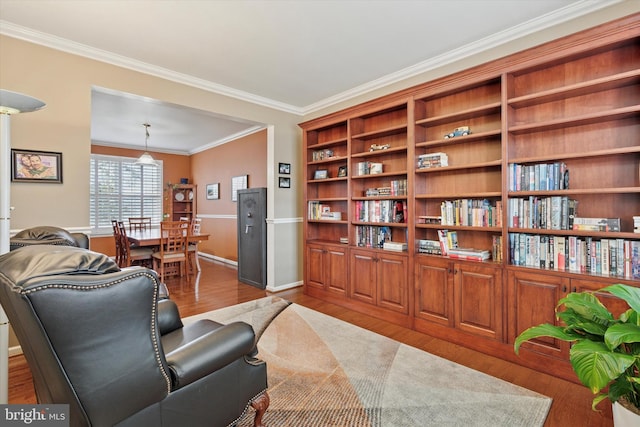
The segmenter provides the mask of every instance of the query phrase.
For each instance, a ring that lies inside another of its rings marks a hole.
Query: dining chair
[[[119,267],[128,267],[132,265],[142,265],[148,267],[152,267],[152,261],[153,249],[149,248],[132,247],[128,239],[126,229],[122,221],[117,221],[118,237],[120,241],[120,255],[116,254],[116,261]]]
[[[140,230],[151,230],[151,217],[128,217],[129,225],[129,231]]]
[[[170,264],[179,263],[179,272],[180,276],[186,275],[189,282],[189,275],[187,270],[188,256],[188,243],[187,238],[189,231],[189,222],[185,221],[164,221],[160,223],[161,233],[159,250],[152,254],[154,270],[159,273],[161,282],[165,280],[165,268],[166,264]]]
[[[188,249],[189,267],[191,272],[195,271],[200,272],[201,268],[199,262],[198,251],[198,247],[199,241],[188,241]],[[201,230],[201,218],[193,218],[190,222],[190,232],[191,236],[200,234]],[[183,217],[179,219],[182,221],[189,221],[189,218]]]

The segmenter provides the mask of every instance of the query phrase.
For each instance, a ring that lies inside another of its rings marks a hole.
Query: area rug
[[[224,323],[240,320],[250,323],[260,332],[259,357],[267,362],[271,403],[264,419],[266,425],[272,427],[347,427],[476,426],[480,427],[515,426],[543,426],[551,403],[550,398],[428,353],[296,304],[290,304],[275,296],[187,318],[185,322],[206,317]],[[250,409],[237,425],[241,427],[252,427],[254,412]]]

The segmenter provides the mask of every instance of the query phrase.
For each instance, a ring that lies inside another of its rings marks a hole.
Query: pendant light
[[[149,166],[157,166],[156,162],[153,158],[148,152],[148,147],[149,131],[148,129],[151,125],[148,123],[144,123],[143,125],[145,128],[145,151],[135,163],[136,165]]]

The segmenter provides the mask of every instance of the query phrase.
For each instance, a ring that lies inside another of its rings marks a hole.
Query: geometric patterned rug
[[[297,304],[289,304],[276,296],[262,299],[184,319],[209,318],[224,323],[235,320],[244,320],[262,333],[258,345],[259,357],[267,362],[270,405],[262,421],[269,427],[401,427],[449,426],[482,427],[543,426],[551,403],[551,398],[463,366]],[[254,413],[251,408],[240,421],[237,427],[251,427]]]

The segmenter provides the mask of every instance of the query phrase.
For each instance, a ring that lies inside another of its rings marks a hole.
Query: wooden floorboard
[[[332,316],[436,355],[551,397],[554,401],[544,426],[549,427],[608,427],[613,426],[610,405],[601,403],[601,412],[591,411],[592,395],[586,387],[531,370],[512,363],[471,350],[365,315],[305,295],[300,287],[275,294],[290,301]],[[178,278],[168,279],[167,284],[171,297],[179,306],[181,315],[184,317],[264,297],[271,294],[255,287],[238,282],[236,269],[221,263],[201,259],[202,271],[198,279],[193,277],[188,281]],[[30,372],[23,356],[14,356],[9,359],[9,403],[36,403]],[[469,388],[473,390],[473,384],[468,384]]]

